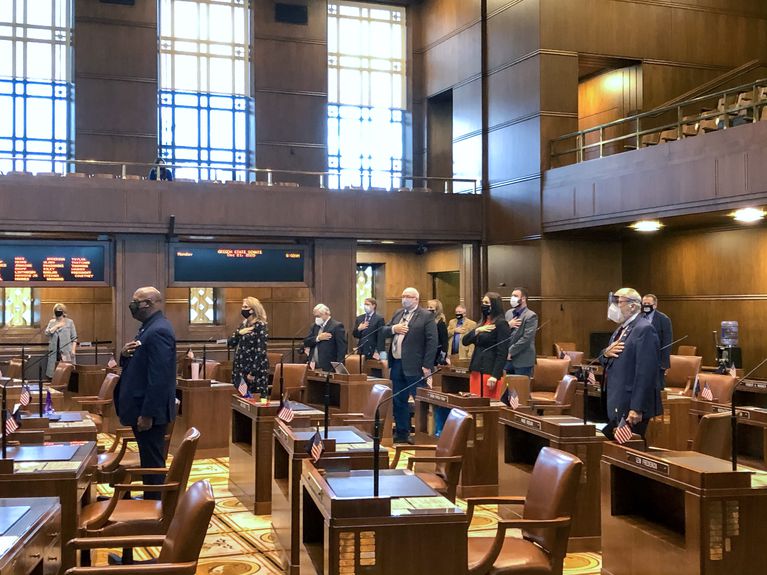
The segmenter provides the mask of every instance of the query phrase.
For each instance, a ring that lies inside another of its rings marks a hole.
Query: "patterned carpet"
[[[228,491],[228,458],[196,460],[190,478],[190,484],[201,479],[208,479],[212,485],[216,499],[216,507],[201,554],[197,575],[232,575],[277,574],[284,573],[277,566],[269,516],[254,516]],[[568,554],[565,565],[565,575],[595,575],[601,572],[601,556],[595,553]],[[495,527],[498,517],[491,505],[477,510],[470,531],[470,536],[491,536],[495,534]],[[157,555],[157,549],[147,548],[135,550],[135,559],[146,559]],[[107,549],[94,554],[94,565],[105,565]],[[111,495],[111,490],[107,485],[98,485],[98,494]],[[111,436],[104,435],[99,437],[100,442],[111,443]]]

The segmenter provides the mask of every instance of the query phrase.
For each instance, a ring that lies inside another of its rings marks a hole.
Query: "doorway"
[[[448,271],[446,272],[431,272],[432,280],[432,297],[442,302],[445,314],[448,319],[453,317],[455,308],[460,302],[460,271]]]

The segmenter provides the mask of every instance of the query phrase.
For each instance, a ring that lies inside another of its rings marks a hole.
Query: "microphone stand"
[[[42,393],[43,389],[42,370],[42,361],[47,359],[54,353],[60,353],[59,349],[48,352],[46,355],[37,358],[31,365],[39,364],[38,393],[39,413],[41,418],[43,415],[43,402]],[[69,345],[77,340],[77,337],[73,337],[65,345],[65,346]],[[22,387],[26,383],[23,377],[22,379]]]
[[[25,344],[22,344],[21,349],[21,375],[22,385],[24,384],[25,380],[26,357],[25,348]]]
[[[327,441],[329,434],[328,430],[329,426],[329,415],[330,393],[330,379],[331,375],[328,371],[325,378],[325,384],[324,407],[324,437]]]
[[[280,397],[280,408],[284,407],[284,358],[281,356],[280,365],[279,391]]]
[[[207,369],[207,343],[206,341],[203,345],[202,371],[202,379],[204,380],[206,379]]]
[[[735,404],[735,392],[739,384],[767,362],[767,358],[765,358],[755,367],[745,375],[738,380],[734,385],[731,400],[731,453],[732,471],[737,471],[737,414]]]
[[[7,409],[7,384],[3,384],[2,395],[2,458],[5,459],[7,458],[7,436],[6,431]]]
[[[38,391],[39,403],[39,417],[42,418],[43,416],[43,404],[42,400],[43,382],[42,384],[43,378],[42,376],[43,370],[41,362],[38,367]]]
[[[379,461],[381,437],[381,429],[380,406],[386,401],[392,401],[396,396],[409,390],[430,377],[442,369],[442,366],[436,366],[430,373],[381,401],[377,404],[374,415],[373,453],[373,496],[378,498],[379,492],[379,484],[380,466]]]

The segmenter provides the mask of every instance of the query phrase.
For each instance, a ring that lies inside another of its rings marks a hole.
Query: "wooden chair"
[[[103,567],[75,567],[68,570],[66,575],[134,575],[139,572],[148,575],[192,575],[196,573],[199,556],[215,506],[213,491],[208,479],[195,482],[183,495],[168,526],[166,534],[138,533],[126,536],[89,537],[73,539],[67,543],[77,551],[118,547],[129,548],[155,546],[161,546],[160,555],[152,564],[136,565],[111,565]]]
[[[523,505],[522,519],[499,519],[495,538],[481,537],[468,537],[468,575],[513,575],[562,575],[572,519],[575,510],[577,491],[581,475],[582,461],[573,455],[550,447],[543,447],[532,470],[526,498],[515,496],[476,498],[467,498],[467,512],[470,523],[476,505]],[[506,538],[507,529],[522,529],[522,538]]]
[[[665,388],[671,393],[689,393],[693,382],[700,369],[702,358],[701,356],[670,355],[670,366],[665,373]]]
[[[569,414],[574,404],[577,385],[577,377],[568,374],[564,376],[558,385],[553,397],[551,401],[536,400],[532,399],[533,407],[539,414],[546,415],[550,415],[554,414],[558,415]]]
[[[444,425],[442,432],[436,445],[418,445],[394,444],[395,454],[392,464],[392,469],[397,467],[402,451],[407,450],[424,451],[429,450],[435,452],[434,456],[413,456],[408,459],[407,469],[412,470],[415,463],[434,463],[434,472],[416,472],[416,475],[426,482],[432,488],[454,503],[456,495],[458,482],[470,432],[472,416],[460,409],[453,408],[450,412]]]
[[[699,389],[703,389],[706,384],[712,390],[713,402],[720,403],[724,403],[728,404],[732,401],[732,397],[737,380],[737,378],[729,375],[708,373],[699,373],[698,376]]]
[[[361,362],[359,354],[351,354],[344,360],[344,364],[350,374],[358,374],[362,373],[361,368],[364,363],[364,358]]]
[[[391,421],[389,421],[389,416],[391,409],[391,403],[390,398],[392,393],[390,388],[382,384],[375,384],[371,390],[368,400],[362,413],[336,413],[332,415],[333,425],[350,425],[355,426],[372,436],[374,431],[374,425],[375,411],[379,404],[383,403],[379,412],[382,429],[386,429],[391,427]]]
[[[677,351],[677,355],[688,356],[697,356],[697,346],[689,345],[680,345]]]
[[[690,441],[692,450],[701,453],[722,459],[729,459],[731,456],[731,436],[732,438],[730,415],[729,413],[711,413],[703,416],[700,420],[694,439]]]
[[[8,370],[4,375],[12,379],[21,379],[21,374],[22,362],[21,358],[12,358],[9,362]]]
[[[520,406],[524,406],[530,404],[531,384],[530,376],[513,374],[511,375],[505,375],[504,380],[510,392],[512,390],[516,390],[518,397]]]
[[[110,430],[105,425],[105,415],[107,424],[109,419],[114,417],[113,398],[114,390],[120,378],[119,374],[107,373],[99,389],[98,395],[73,397],[78,404],[89,411],[89,417],[99,429],[102,433]]]
[[[49,388],[58,390],[59,391],[63,391],[67,389],[69,384],[69,381],[73,372],[74,368],[73,364],[65,362],[59,362],[56,366],[52,380],[48,385]]]
[[[584,352],[580,351],[567,350],[563,352],[566,357],[570,359],[570,366],[579,366],[583,364]]]
[[[536,363],[533,380],[531,386],[531,396],[530,398],[532,402],[544,402],[553,400],[556,389],[563,378],[569,371],[570,359],[548,358],[538,357]]]
[[[267,351],[267,355],[268,363],[270,367],[276,367],[283,359],[283,352],[273,352]]]
[[[577,347],[575,342],[554,342],[553,347],[553,355],[556,357],[561,357],[563,351],[576,351]]]
[[[279,382],[282,369],[284,366],[284,391],[288,392],[289,399],[300,401],[302,397],[305,386],[305,382],[307,366],[306,364],[278,363],[274,369],[270,398],[273,400],[280,400],[280,389]]]

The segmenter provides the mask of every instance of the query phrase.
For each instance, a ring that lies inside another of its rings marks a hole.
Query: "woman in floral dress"
[[[242,380],[246,382],[250,392],[259,394],[263,397],[268,397],[269,369],[267,354],[268,331],[266,313],[260,301],[254,297],[248,297],[243,300],[241,312],[244,319],[241,325],[232,335],[228,341],[229,346],[236,348],[233,362],[232,383],[235,387],[239,386]]]

